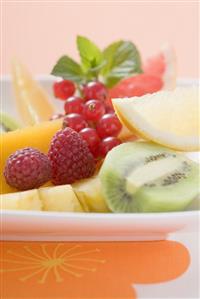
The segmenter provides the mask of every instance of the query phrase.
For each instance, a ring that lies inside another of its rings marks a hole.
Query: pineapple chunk
[[[82,180],[79,182],[73,184],[72,186],[78,198],[81,203],[87,205],[90,211],[95,212],[109,212],[109,210],[106,204],[101,191],[101,184],[98,176],[94,176],[94,177],[87,179]]]
[[[4,194],[0,196],[1,200],[1,209],[10,210],[42,210],[42,204],[39,197],[37,189],[33,189],[33,190],[24,191],[22,192],[10,193]]]
[[[68,212],[83,212],[83,208],[82,208],[80,203],[71,186],[72,185],[62,185],[58,186],[48,187],[43,188],[39,188],[38,190],[40,198],[43,204],[43,210],[47,211]]]

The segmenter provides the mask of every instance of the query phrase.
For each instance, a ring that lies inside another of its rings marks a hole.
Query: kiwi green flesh
[[[196,197],[199,192],[199,169],[197,164],[191,161],[184,156],[160,146],[145,142],[134,142],[130,143],[126,143],[114,148],[107,156],[101,169],[100,176],[102,183],[102,187],[105,198],[110,209],[114,212],[160,212],[177,211],[186,209]],[[167,174],[153,181],[150,178],[148,183],[143,185],[138,188],[132,190],[127,190],[126,184],[127,182],[127,178],[132,170],[152,161],[158,161],[169,157],[173,160],[179,162],[180,166],[178,170]]]
[[[5,113],[0,113],[0,127],[1,127],[0,131],[6,132],[13,131],[21,127],[21,126],[14,118],[9,115]]]

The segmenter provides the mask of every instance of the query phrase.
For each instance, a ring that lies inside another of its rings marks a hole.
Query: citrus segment
[[[34,80],[29,72],[21,63],[14,59],[12,66],[12,73],[13,83],[16,101],[17,107],[21,117],[24,125],[33,125],[42,121],[49,120],[55,111],[54,107],[50,102],[46,93],[38,83]]]
[[[131,98],[117,99],[113,99],[113,104],[116,112],[122,123],[125,125],[136,135],[155,142],[178,150],[189,151],[194,151],[200,149],[200,141],[199,137],[200,131],[200,119],[198,91],[198,87],[191,87],[189,88],[178,88],[173,91],[161,91],[153,94],[149,94],[139,98],[135,97]]]

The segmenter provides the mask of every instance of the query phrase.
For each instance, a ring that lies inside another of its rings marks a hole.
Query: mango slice
[[[34,126],[27,127],[10,132],[1,134],[0,139],[1,160],[0,167],[0,194],[12,192],[16,192],[17,190],[9,186],[6,182],[4,177],[3,172],[7,158],[13,153],[17,150],[27,147],[32,147],[37,149],[44,153],[47,153],[49,148],[50,143],[53,136],[62,126],[62,120],[58,120],[45,122]]]

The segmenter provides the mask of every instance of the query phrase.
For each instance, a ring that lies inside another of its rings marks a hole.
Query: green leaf
[[[102,52],[101,51],[93,42],[86,38],[82,36],[77,36],[77,45],[81,59],[82,66],[84,71],[87,72],[87,71],[91,71],[97,67],[101,65],[103,58]]]
[[[142,72],[141,65],[141,60],[139,52],[136,47],[132,42],[126,41],[119,41],[114,43],[113,43],[106,48],[103,53],[103,56],[106,61],[106,63],[105,67],[103,67],[101,71],[101,75],[104,77],[105,83],[108,87],[112,87],[114,85],[123,78],[130,76],[136,73],[140,73]]]
[[[85,78],[84,74],[80,65],[68,56],[62,56],[58,61],[54,67],[51,73],[52,74],[56,76],[63,77],[61,78],[71,80],[79,84],[83,82]]]

